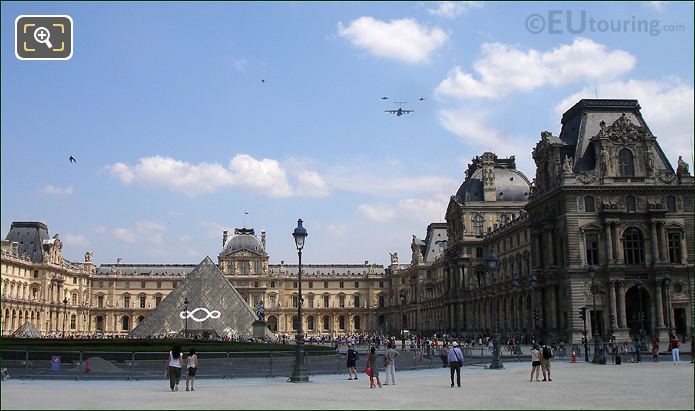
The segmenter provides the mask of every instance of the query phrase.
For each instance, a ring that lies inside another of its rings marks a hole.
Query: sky
[[[561,114],[581,98],[636,98],[640,103],[645,119],[673,166],[679,155],[692,159],[693,103],[693,2],[535,3],[432,2],[292,3],[14,3],[2,3],[0,226],[4,239],[12,221],[42,221],[63,240],[65,258],[81,262],[85,251],[93,251],[96,264],[113,263],[120,257],[123,263],[196,263],[209,255],[214,259],[222,248],[221,230],[244,226],[267,230],[270,263],[297,263],[292,231],[301,217],[308,232],[302,262],[332,264],[389,263],[389,252],[399,252],[401,262],[409,262],[411,234],[424,238],[429,222],[443,222],[449,198],[463,181],[468,161],[486,151],[517,158],[517,167],[531,179],[536,176],[531,152],[544,129],[559,134]],[[14,55],[14,21],[18,15],[68,14],[74,21],[74,54],[69,61],[18,61]],[[383,112],[397,107],[395,100],[416,112],[399,117]]]

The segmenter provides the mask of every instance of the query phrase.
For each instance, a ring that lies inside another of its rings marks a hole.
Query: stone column
[[[544,245],[546,262],[545,267],[553,266],[555,263],[553,257],[553,250],[554,246],[552,242],[552,232],[548,229],[544,229],[543,234],[544,232],[544,242],[543,240]]]
[[[618,233],[620,224],[619,222],[614,225],[614,233],[616,257],[616,263],[620,264],[624,264],[624,251],[621,237]]]
[[[660,261],[659,254],[657,231],[656,223],[655,222],[651,222],[651,240],[652,246],[653,262],[655,263],[659,261]]]
[[[605,229],[606,243],[606,255],[608,264],[612,264],[614,260],[613,257],[612,237],[611,232],[611,223],[606,223]]]
[[[618,313],[619,319],[620,327],[626,330],[627,326],[625,304],[625,296],[624,281],[619,281],[615,283],[617,283],[618,287],[618,294],[616,298],[618,305],[619,315]]]
[[[655,294],[656,316],[656,328],[664,328],[665,326],[664,322],[662,296],[662,289],[660,279],[655,280]]]
[[[682,264],[687,264],[688,262],[688,254],[686,246],[687,246],[686,241],[686,236],[684,231],[683,231],[680,238],[681,258]]]
[[[612,316],[611,325],[614,330],[618,329],[617,321],[616,308],[615,281],[609,281],[608,284],[609,312]]]
[[[661,261],[667,261],[669,260],[668,251],[668,241],[665,228],[665,222],[661,220],[660,224],[661,242],[661,246],[662,256]]]

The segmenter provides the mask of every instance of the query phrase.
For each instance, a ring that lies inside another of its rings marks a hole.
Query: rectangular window
[[[161,303],[162,299],[162,297],[160,296],[156,296],[155,302],[155,306],[157,306]]]
[[[585,234],[586,260],[588,265],[599,265],[599,234]]]
[[[162,282],[161,281],[157,281],[156,286],[156,288],[161,289],[162,285]]]
[[[310,308],[314,308],[314,296],[308,296],[308,307]]]
[[[276,307],[276,296],[274,295],[270,295],[269,298],[269,303],[270,307]]]
[[[298,308],[298,297],[297,295],[293,295],[292,298],[292,304],[294,308]]]
[[[104,306],[104,300],[103,296],[98,296],[97,299],[97,305],[99,308],[103,308]]]
[[[385,297],[383,295],[379,295],[378,299],[378,303],[380,308],[384,308],[385,306]]]
[[[344,308],[345,306],[345,296],[340,296],[339,299],[339,306],[340,308]]]
[[[679,264],[682,263],[681,237],[680,233],[668,233],[668,242],[669,260],[671,263],[675,263]]]
[[[476,258],[483,258],[483,248],[481,247],[476,247]]]
[[[172,284],[172,288],[176,288],[178,284],[175,280]]]
[[[77,279],[78,281],[77,277],[72,277],[72,282],[73,284],[77,284],[78,283]]]
[[[355,289],[356,288],[359,288],[359,283],[357,280],[354,284]]]
[[[426,274],[426,278],[429,279],[433,278],[432,277],[432,272],[431,270],[427,270]]]
[[[342,281],[340,281],[339,286],[339,288],[342,288],[340,289],[344,288],[344,282]]]
[[[145,281],[142,281],[141,284],[141,288],[145,289],[146,288],[146,284]]]
[[[298,282],[294,281],[296,282],[293,282],[293,288],[298,288]]]
[[[130,308],[130,298],[129,296],[125,296],[124,299],[124,308]]]
[[[98,287],[101,288],[103,288],[104,284],[103,286],[103,281],[99,281],[98,283]]]
[[[329,303],[330,297],[326,295],[327,296],[323,296],[323,307],[325,308],[329,308]]]
[[[125,283],[125,288],[130,288],[130,283],[131,282],[127,281]]]
[[[38,278],[39,276],[39,270],[34,270],[33,276],[34,278]]]
[[[313,282],[309,282],[309,285],[308,285],[310,289],[313,288]]]
[[[404,285],[405,283],[405,279],[403,276],[401,279],[401,284]]]
[[[379,281],[379,288],[384,288],[384,283],[383,281]]]
[[[271,281],[270,286],[271,288],[275,288],[275,281]]]
[[[254,283],[254,288],[259,288],[259,283],[260,282],[256,281]]]
[[[140,296],[139,300],[140,304],[140,308],[146,308],[146,297],[144,296]]]
[[[70,327],[72,330],[76,329],[76,315],[73,314],[72,316],[71,314]]]
[[[324,281],[324,287],[325,289],[329,288],[329,285],[327,281]]]
[[[354,306],[355,308],[359,308],[360,306],[360,296],[354,296]]]

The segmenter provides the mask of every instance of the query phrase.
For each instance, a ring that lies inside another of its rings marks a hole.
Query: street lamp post
[[[537,282],[537,277],[535,273],[536,272],[532,272],[529,278],[529,280],[531,287],[531,303],[532,307],[533,329],[533,335],[536,336],[537,330],[537,323],[539,315],[539,311],[536,305],[535,300],[535,286]]]
[[[645,334],[644,323],[644,318],[642,302],[642,287],[643,285],[641,280],[638,277],[635,281],[635,285],[637,286],[639,295],[639,315],[638,317],[640,324],[639,334],[640,338],[640,342],[643,343],[643,338]]]
[[[588,308],[585,306],[580,307],[581,317],[583,321],[583,338],[585,357],[585,362],[589,362],[588,346],[587,329],[586,318],[587,320],[587,312]]]
[[[184,302],[185,321],[184,334],[184,338],[188,338],[188,315],[189,317],[188,306],[189,302],[187,298],[188,297],[185,297]]]
[[[592,320],[593,318],[592,334],[594,342],[594,354],[592,359],[592,363],[597,364],[605,364],[605,359],[603,355],[603,351],[600,346],[598,328],[598,320],[596,302],[596,298],[597,288],[595,284],[595,275],[597,268],[593,265],[588,266],[588,274],[591,280],[592,286],[593,307]]]
[[[512,304],[512,317],[513,321],[512,328],[515,329],[521,328],[518,323],[518,322],[514,320],[516,316],[515,309],[516,304]],[[518,341],[515,336],[514,354],[522,354],[521,349],[520,341]],[[514,276],[511,283],[512,289],[516,291],[519,286],[516,276]]]
[[[303,331],[302,310],[303,301],[302,294],[302,282],[301,278],[302,274],[302,250],[304,246],[305,240],[308,234],[306,229],[303,226],[303,219],[298,219],[298,225],[294,230],[292,234],[298,251],[298,303],[297,326],[297,333],[295,338],[296,344],[296,354],[295,365],[291,376],[288,381],[295,383],[309,382],[309,379],[306,367],[305,360],[304,335]]]
[[[67,296],[65,296],[63,301],[64,309],[64,313],[63,330],[62,335],[64,339],[65,337],[65,331],[67,319],[67,307],[68,301]]]
[[[493,356],[492,361],[489,367],[491,369],[503,369],[504,367],[500,355],[500,339],[497,321],[497,307],[493,307],[493,325],[494,329],[493,334]],[[498,259],[494,250],[491,250],[486,258],[488,268],[488,272],[492,275],[497,272],[497,267]]]
[[[666,272],[663,277],[663,282],[665,290],[666,301],[667,311],[668,331],[669,337],[669,342],[674,338],[674,334],[672,328],[672,317],[671,313],[670,292],[670,287],[671,277],[670,273]]]

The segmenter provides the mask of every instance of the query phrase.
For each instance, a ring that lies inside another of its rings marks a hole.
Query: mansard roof
[[[43,261],[43,245],[44,241],[49,240],[48,228],[46,224],[41,222],[13,222],[5,240],[11,242],[15,242],[19,244],[19,255],[29,257],[32,262],[39,263]]]

